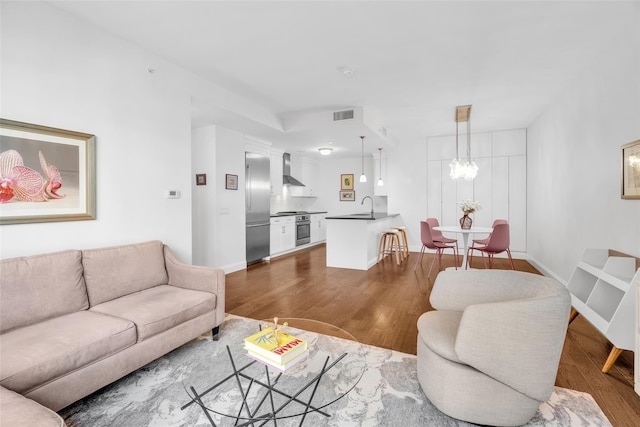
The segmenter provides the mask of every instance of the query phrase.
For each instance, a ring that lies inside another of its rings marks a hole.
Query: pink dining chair
[[[414,272],[416,270],[419,264],[421,264],[425,249],[431,249],[436,251],[429,270],[428,276],[430,276],[436,258],[438,258],[439,268],[439,272],[442,268],[441,260],[443,251],[448,248],[453,249],[455,260],[455,267],[457,271],[458,259],[458,255],[457,246],[434,241],[432,235],[433,230],[427,221],[420,221],[421,229],[421,235],[422,247],[418,259],[414,268]]]
[[[506,251],[511,265],[512,270],[515,270],[514,264],[512,258],[509,247],[510,245],[509,223],[501,223],[493,226],[493,231],[489,237],[489,241],[486,245],[477,247],[473,246],[468,248],[467,257],[467,264],[466,268],[468,268],[471,263],[474,249],[481,252],[484,264],[486,269],[487,265],[484,255],[486,253],[489,260],[489,268],[492,268],[494,255]]]
[[[455,243],[456,247],[456,251],[460,252],[459,251],[458,244],[458,239],[444,237],[441,231],[433,229],[439,226],[439,222],[437,218],[427,218],[426,222],[430,224],[432,238],[434,242],[444,243],[446,244]]]
[[[490,235],[483,239],[474,239],[473,238],[471,247],[472,246],[482,245],[486,246],[489,242],[491,235],[492,234],[488,234]],[[495,219],[492,225],[492,228],[494,228],[499,224],[508,224],[507,220],[501,219]]]

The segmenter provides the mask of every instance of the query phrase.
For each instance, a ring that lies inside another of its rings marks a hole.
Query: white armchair
[[[535,274],[503,270],[462,270],[440,272],[436,280],[429,301],[436,310],[425,313],[419,318],[417,346],[419,382],[430,401],[443,412],[455,418],[478,424],[508,426],[524,424],[532,418],[541,403],[547,400],[552,393],[566,332],[571,303],[570,296],[566,288],[556,280]]]

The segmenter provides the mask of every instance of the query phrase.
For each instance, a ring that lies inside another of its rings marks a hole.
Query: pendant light
[[[454,180],[460,179],[462,172],[462,162],[460,161],[459,154],[458,131],[458,120],[456,114],[456,152],[455,157],[450,164],[450,177]]]
[[[456,156],[450,164],[450,177],[455,180],[462,178],[466,180],[472,180],[477,176],[478,168],[474,161],[471,160],[470,147],[470,117],[471,105],[465,105],[456,107]],[[467,157],[466,161],[462,161],[459,156],[458,144],[459,128],[459,122],[467,122]]]
[[[467,160],[463,167],[463,171],[462,176],[465,180],[469,181],[474,179],[477,175],[478,171],[478,167],[472,159],[471,161],[470,148],[470,112],[471,106],[469,106],[469,111],[467,123]]]
[[[383,148],[378,148],[379,152],[380,169],[379,180],[378,178],[377,185],[379,186],[383,186],[384,184],[382,177],[382,165],[381,152]]]
[[[366,174],[365,176],[364,169],[364,140],[365,136],[360,136],[362,143],[362,170],[359,182],[364,183],[367,181]]]

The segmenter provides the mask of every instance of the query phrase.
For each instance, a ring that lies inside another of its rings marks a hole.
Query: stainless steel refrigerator
[[[270,246],[270,158],[262,155],[246,152],[245,155],[245,180],[246,186],[245,190],[246,204],[246,260],[247,264],[258,262],[264,258],[269,256]]]

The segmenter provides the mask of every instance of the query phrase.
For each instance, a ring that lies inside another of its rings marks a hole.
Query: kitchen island
[[[346,215],[327,216],[326,263],[327,267],[334,267],[367,270],[377,263],[379,240],[381,231],[397,225],[399,214],[393,214],[378,212],[372,213],[362,213]]]

